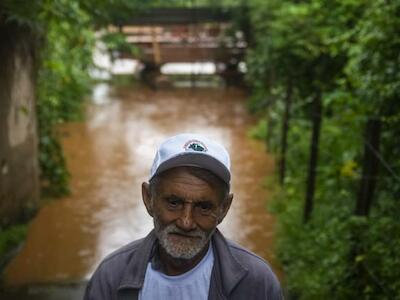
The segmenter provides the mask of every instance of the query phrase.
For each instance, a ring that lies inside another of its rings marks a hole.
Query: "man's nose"
[[[193,216],[192,205],[188,203],[186,203],[179,219],[178,218],[177,226],[181,228],[183,230],[188,231],[192,230],[196,228],[196,225]]]

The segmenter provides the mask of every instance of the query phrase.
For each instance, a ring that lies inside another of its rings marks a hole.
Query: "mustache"
[[[200,229],[196,229],[192,231],[188,232],[180,229],[174,224],[171,224],[164,228],[164,233],[169,234],[177,234],[191,237],[206,238],[206,236],[205,232],[201,231]]]

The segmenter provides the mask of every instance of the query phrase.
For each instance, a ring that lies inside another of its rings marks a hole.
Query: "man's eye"
[[[203,213],[207,213],[211,211],[213,206],[209,203],[205,203],[207,202],[203,203],[199,203],[197,206],[198,209]]]
[[[178,199],[172,198],[168,198],[167,201],[168,207],[173,209],[180,208],[182,204],[182,201]]]

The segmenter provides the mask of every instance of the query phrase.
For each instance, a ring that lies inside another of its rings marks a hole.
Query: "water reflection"
[[[199,63],[168,63],[162,66],[161,71],[161,73],[166,74],[215,74],[216,72],[216,67],[215,63],[209,62],[201,62],[203,63],[197,62]]]
[[[247,138],[247,129],[254,122],[245,111],[245,95],[239,90],[223,90],[217,89],[152,91],[148,89],[123,87],[115,88],[100,83],[94,91],[92,103],[87,106],[87,118],[85,122],[65,124],[61,129],[68,165],[72,175],[70,196],[47,205],[32,223],[26,244],[21,252],[6,269],[6,283],[13,285],[55,282],[75,282],[89,277],[100,260],[111,251],[132,240],[145,236],[152,227],[152,220],[147,214],[141,200],[140,186],[148,177],[155,149],[166,137],[182,132],[194,132],[203,134],[224,144],[231,151],[232,158],[234,202],[230,212],[220,228],[226,235],[253,250],[260,255],[271,260],[272,231],[273,221],[264,208],[269,193],[262,188],[263,177],[272,172],[273,166],[271,159],[266,154],[262,143]]]

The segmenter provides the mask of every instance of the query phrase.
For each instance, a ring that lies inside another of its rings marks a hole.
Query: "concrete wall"
[[[35,107],[36,46],[36,37],[29,29],[12,24],[7,24],[0,16],[0,225],[11,224],[25,219],[29,213],[38,206],[39,196],[37,134],[37,125]]]

